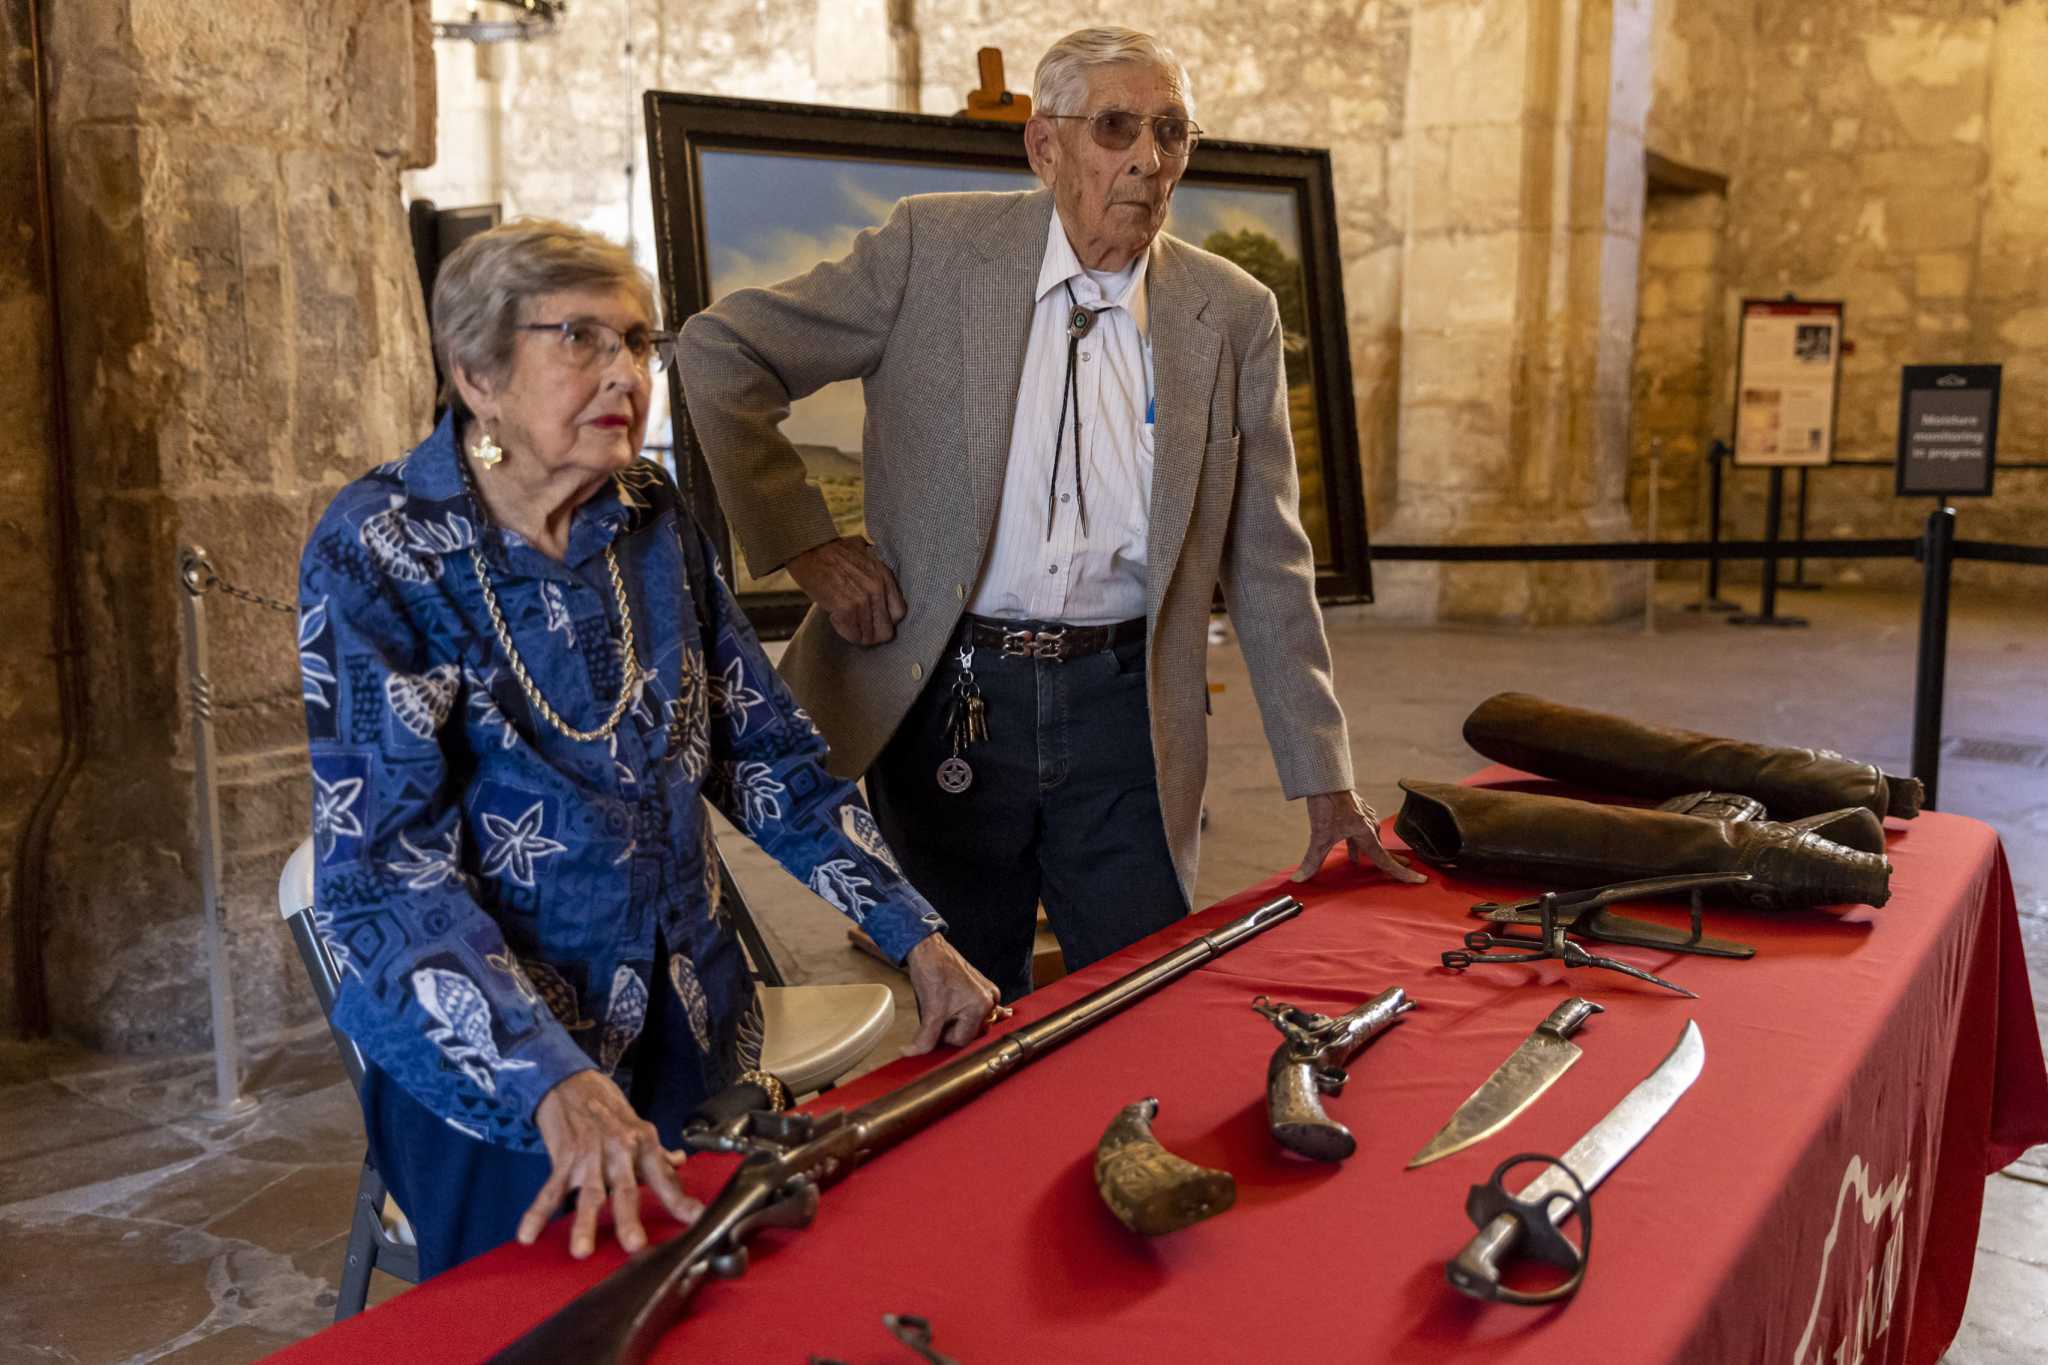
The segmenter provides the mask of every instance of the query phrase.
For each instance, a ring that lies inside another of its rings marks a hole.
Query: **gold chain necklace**
[[[477,545],[470,545],[470,557],[498,640],[508,658],[512,672],[535,710],[563,735],[580,742],[608,741],[622,719],[634,695],[641,676],[635,652],[633,623],[627,596],[614,550],[610,545],[603,551],[621,620],[623,669],[621,691],[606,720],[595,730],[583,731],[568,725],[548,703],[530,677],[514,645],[491,584],[487,568]]]

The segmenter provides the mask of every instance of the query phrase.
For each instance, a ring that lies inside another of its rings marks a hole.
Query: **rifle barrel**
[[[872,1156],[956,1109],[1026,1065],[1254,935],[1302,912],[1302,904],[1291,896],[1282,896],[1102,987],[1079,1000],[972,1053],[962,1056],[855,1111],[848,1120],[862,1132],[858,1147],[863,1157]]]

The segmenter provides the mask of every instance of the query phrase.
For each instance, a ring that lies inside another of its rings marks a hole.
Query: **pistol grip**
[[[1270,1130],[1278,1143],[1292,1151],[1315,1160],[1334,1162],[1348,1158],[1356,1149],[1356,1139],[1344,1125],[1329,1118],[1321,1103],[1321,1090],[1315,1068],[1309,1063],[1291,1059],[1285,1045],[1276,1053],[1269,1071],[1268,1112]]]

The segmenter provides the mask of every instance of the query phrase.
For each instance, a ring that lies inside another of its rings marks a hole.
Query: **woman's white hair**
[[[1097,67],[1133,63],[1153,64],[1177,77],[1183,102],[1191,119],[1195,112],[1191,83],[1180,59],[1153,36],[1124,27],[1083,28],[1063,36],[1048,49],[1036,68],[1033,92],[1034,111],[1050,115],[1068,115],[1084,113],[1088,90],[1088,72]]]
[[[442,400],[453,404],[458,398],[454,380],[457,367],[475,376],[497,380],[510,364],[524,305],[543,296],[568,290],[619,287],[636,296],[650,321],[657,316],[653,282],[624,247],[596,233],[554,220],[522,217],[469,238],[439,267],[430,307],[432,337],[446,380]]]

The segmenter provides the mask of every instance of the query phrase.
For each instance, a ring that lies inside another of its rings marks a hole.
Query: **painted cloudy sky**
[[[850,160],[813,156],[708,151],[700,160],[706,239],[710,246],[710,289],[713,300],[739,288],[776,283],[850,251],[857,232],[885,221],[898,199],[911,194],[946,191],[1030,189],[1038,182],[1028,171]],[[1214,232],[1256,228],[1274,237],[1291,256],[1301,255],[1292,195],[1289,191],[1183,184],[1176,192],[1167,231],[1198,244]],[[784,429],[794,442],[859,451],[863,408],[857,383],[837,383],[796,404]]]

